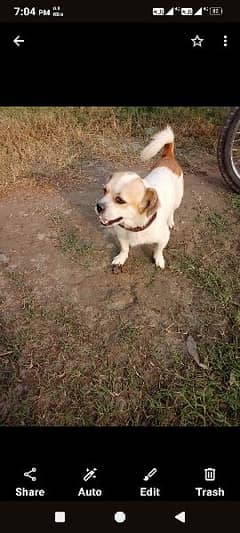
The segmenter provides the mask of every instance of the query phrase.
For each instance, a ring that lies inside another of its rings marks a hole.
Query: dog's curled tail
[[[171,127],[168,125],[165,129],[155,134],[149,144],[143,149],[141,153],[141,157],[142,161],[146,161],[150,159],[156,155],[164,146],[165,148],[164,155],[169,155],[173,156],[174,150],[174,133]]]

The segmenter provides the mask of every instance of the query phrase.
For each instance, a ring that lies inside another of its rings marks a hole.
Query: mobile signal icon
[[[174,14],[174,8],[171,8],[166,14],[166,16],[173,16]]]
[[[198,9],[194,14],[194,16],[202,16],[203,14],[203,8],[202,7]]]

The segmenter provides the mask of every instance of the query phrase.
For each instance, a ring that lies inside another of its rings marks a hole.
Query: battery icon
[[[209,11],[210,15],[216,15],[214,16],[218,15],[218,16],[223,14],[223,8],[221,7],[210,7]]]

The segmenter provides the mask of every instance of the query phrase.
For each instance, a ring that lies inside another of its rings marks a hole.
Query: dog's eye
[[[121,204],[127,203],[119,196],[118,195],[115,199],[115,202]]]
[[[107,190],[105,186],[103,189],[104,196],[107,192]]]

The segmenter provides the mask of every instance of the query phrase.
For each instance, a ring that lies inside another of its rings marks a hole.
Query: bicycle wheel
[[[223,126],[219,136],[217,150],[217,154],[219,167],[224,180],[234,191],[240,193],[240,107],[233,107],[231,110]]]

